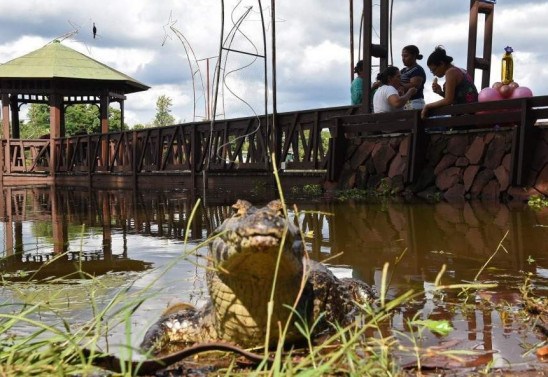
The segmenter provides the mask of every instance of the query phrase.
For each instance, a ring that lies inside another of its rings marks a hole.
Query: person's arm
[[[393,94],[388,97],[388,101],[391,106],[396,108],[400,108],[404,106],[409,99],[417,92],[417,88],[413,87],[409,89],[408,89],[406,93],[404,95],[400,96],[396,94]]]
[[[420,76],[414,76],[412,77],[411,77],[409,82],[404,84],[402,82],[402,87],[406,90],[407,90],[413,87],[417,89],[418,90],[421,86],[423,82],[423,78]]]
[[[429,110],[435,108],[441,107],[453,104],[455,97],[456,87],[462,78],[462,72],[457,68],[451,68],[446,71],[446,74],[444,98],[434,102],[425,105],[421,113],[421,117],[425,118]]]

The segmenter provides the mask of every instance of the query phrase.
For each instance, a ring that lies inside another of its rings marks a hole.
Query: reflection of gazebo
[[[11,139],[20,139],[19,109],[21,105],[35,103],[50,105],[50,140],[65,136],[65,111],[68,106],[76,104],[94,104],[99,105],[101,132],[105,133],[109,131],[108,108],[110,103],[119,101],[122,125],[124,120],[124,106],[125,94],[147,90],[149,87],[128,76],[65,46],[56,40],[33,52],[0,65],[0,91],[2,103],[3,137],[7,142],[8,152]],[[50,166],[55,166],[55,161],[50,161]],[[51,152],[51,158],[55,159],[55,154]],[[50,148],[55,145],[51,141]],[[3,155],[10,156],[9,152]]]

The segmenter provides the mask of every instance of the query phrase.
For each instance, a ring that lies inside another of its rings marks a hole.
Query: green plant
[[[323,190],[321,185],[319,184],[309,184],[303,186],[303,193],[308,196],[317,196],[321,195]]]
[[[530,196],[527,203],[529,207],[530,207],[535,210],[540,210],[544,208],[548,207],[548,198],[545,197],[541,195],[534,195]]]

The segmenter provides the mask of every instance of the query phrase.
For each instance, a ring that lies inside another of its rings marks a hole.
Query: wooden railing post
[[[327,179],[334,182],[338,180],[344,164],[344,160],[347,147],[347,141],[343,130],[341,118],[335,118],[336,123],[334,129],[334,133],[329,140],[329,155],[327,173]]]
[[[191,175],[192,189],[197,189],[197,173],[199,168],[200,156],[200,146],[199,133],[196,128],[196,125],[193,125],[191,131],[190,151],[191,161],[190,165],[191,167]]]
[[[515,174],[515,186],[525,186],[528,184],[527,180],[530,169],[531,163],[533,159],[535,150],[535,145],[540,136],[540,129],[535,126],[535,120],[531,113],[531,110],[528,99],[523,99],[521,106],[521,119],[517,134],[518,138],[516,166],[514,170]]]
[[[137,145],[138,147],[137,138],[137,131],[133,130],[132,133],[131,154],[132,152],[131,163],[131,169],[133,177],[133,185],[134,189],[137,189],[138,177],[138,173],[137,168],[138,170],[137,155]]]
[[[420,121],[420,111],[415,111],[412,129],[408,146],[408,158],[407,179],[407,183],[411,183],[415,182],[423,167],[425,159],[426,143],[427,143],[425,130]]]

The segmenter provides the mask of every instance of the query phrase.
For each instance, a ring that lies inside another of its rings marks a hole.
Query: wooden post
[[[137,189],[138,179],[138,157],[137,148],[138,144],[137,135],[137,131],[133,130],[131,136],[132,134],[132,141],[131,145],[132,159],[131,164],[132,168],[133,182],[133,189],[135,190]]]
[[[108,94],[103,94],[100,98],[100,112],[101,134],[101,159],[104,169],[108,167],[109,163],[108,161],[109,149],[108,138],[104,135],[108,134],[109,130],[108,108],[109,104],[109,99]]]
[[[478,0],[471,0],[470,3],[469,30],[467,64],[467,70],[473,80],[475,76],[475,70],[479,69],[483,71],[482,76],[482,88],[490,86],[489,82],[490,76],[491,61],[493,28],[494,16],[494,4],[482,2]],[[478,16],[480,13],[485,14],[484,36],[483,49],[483,56],[480,58],[476,57],[478,20]]]
[[[521,109],[521,123],[518,129],[519,133],[518,150],[516,173],[516,186],[526,186],[530,185],[527,181],[536,148],[537,142],[541,137],[540,132],[540,128],[535,126],[535,120],[532,116],[529,104],[527,99],[523,99]]]
[[[5,170],[7,174],[11,173],[10,142],[11,138],[10,131],[10,114],[9,109],[10,103],[8,94],[2,94],[2,107],[3,133],[3,137],[6,141],[5,148],[2,152],[3,154],[3,160],[5,163]]]
[[[363,26],[363,56],[362,58],[364,66],[363,83],[362,108],[363,112],[370,113],[370,109],[371,85],[371,72],[372,68],[371,53],[372,31],[373,30],[372,19],[372,0],[363,0],[363,15],[364,19]]]
[[[410,134],[411,140],[409,140],[408,150],[407,183],[414,183],[417,179],[424,165],[427,140],[426,139],[426,134],[420,122],[420,111],[416,111],[414,116],[412,133]]]
[[[335,118],[334,122],[336,122],[334,134],[332,136],[329,140],[329,149],[331,152],[329,156],[327,172],[327,179],[330,181],[335,182],[339,179],[342,168],[344,165],[344,161],[345,155],[347,148],[347,141],[344,133],[342,129],[342,122],[341,118]]]
[[[49,163],[50,175],[54,176],[60,164],[59,160],[61,151],[57,151],[56,149],[55,139],[61,137],[61,105],[62,107],[61,95],[54,93],[50,95],[50,159]]]
[[[20,131],[19,112],[17,96],[18,95],[14,94],[10,96],[11,117],[12,133],[12,138],[15,139],[20,139]]]

